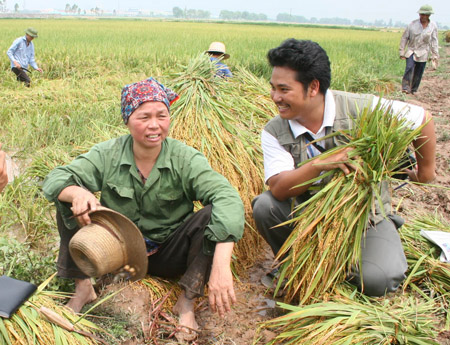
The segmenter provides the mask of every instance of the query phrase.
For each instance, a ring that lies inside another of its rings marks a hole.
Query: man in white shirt
[[[378,99],[371,95],[361,95],[329,90],[331,75],[330,63],[326,53],[316,42],[288,39],[278,47],[270,50],[268,54],[269,62],[273,68],[271,79],[271,97],[278,107],[280,113],[266,125],[261,135],[264,160],[265,181],[270,190],[258,196],[253,201],[253,215],[258,230],[269,244],[274,254],[278,252],[292,230],[292,225],[274,227],[291,218],[292,205],[308,198],[311,184],[301,185],[326,171],[339,168],[347,175],[350,171],[346,164],[349,148],[319,161],[314,159],[298,168],[298,164],[320,153],[314,147],[306,146],[308,133],[314,139],[318,139],[328,134],[331,130],[345,127],[349,120],[347,115],[358,116],[358,110],[377,103]],[[388,212],[389,218],[378,217],[373,226],[369,226],[366,235],[365,245],[362,249],[362,269],[364,273],[364,294],[380,296],[389,291],[394,291],[404,279],[407,268],[406,260],[397,230],[404,223],[401,218]],[[393,107],[411,122],[411,126],[416,128],[427,121],[422,131],[422,137],[412,143],[418,149],[417,160],[417,168],[406,172],[411,180],[425,183],[435,179],[435,137],[433,119],[423,108],[400,102],[393,102]],[[326,149],[338,145],[331,138],[317,143]],[[360,274],[354,271],[353,283],[361,288]],[[276,275],[271,271],[270,277]],[[390,195],[384,195],[388,200]]]
[[[401,59],[406,60],[406,66],[402,82],[402,91],[407,94],[410,93],[414,94],[418,90],[425,67],[431,50],[431,58],[434,66],[436,66],[439,57],[438,48],[438,31],[436,23],[430,20],[430,15],[434,13],[431,5],[424,5],[419,10],[419,19],[415,20],[408,25],[401,38],[399,52]]]

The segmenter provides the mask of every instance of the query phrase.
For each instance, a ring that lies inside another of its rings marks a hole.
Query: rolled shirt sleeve
[[[236,242],[243,236],[244,220],[244,209],[242,201],[236,189],[230,184],[226,178],[211,168],[205,156],[198,151],[189,158],[188,167],[184,166],[185,173],[181,174],[183,184],[187,189],[187,193],[191,196],[193,200],[198,200],[204,205],[212,204],[212,211],[211,220],[205,232],[206,238],[212,242]]]

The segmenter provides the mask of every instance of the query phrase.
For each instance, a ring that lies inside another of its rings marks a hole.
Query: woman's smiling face
[[[135,144],[145,149],[148,148],[160,147],[165,138],[167,137],[170,125],[170,116],[169,111],[165,104],[161,102],[154,102],[150,101],[142,104],[133,112],[129,118],[127,125]]]

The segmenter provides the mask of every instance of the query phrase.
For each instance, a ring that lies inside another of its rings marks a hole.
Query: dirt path
[[[441,56],[440,63],[441,68],[438,69],[438,73],[427,68],[417,94],[407,96],[407,101],[411,103],[419,105],[431,112],[434,118],[437,143],[436,157],[437,169],[436,168],[437,176],[434,184],[445,187],[450,187],[450,149],[449,145],[450,139],[450,46],[448,45],[440,49]],[[432,212],[437,211],[444,215],[447,220],[450,220],[450,191],[444,189],[439,187],[422,189],[417,187],[403,188],[399,192],[395,201],[400,204],[399,212],[407,216],[414,216],[418,210],[424,210],[427,212]],[[399,198],[405,198],[401,203]]]

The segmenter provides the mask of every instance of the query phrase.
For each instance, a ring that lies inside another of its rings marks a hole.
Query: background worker
[[[210,60],[215,62],[216,66],[218,67],[216,75],[225,78],[233,76],[228,66],[221,61],[227,59],[231,56],[226,53],[225,47],[224,43],[220,42],[212,42],[209,47],[210,48],[206,51],[210,56]]]
[[[268,122],[261,135],[261,142],[263,151],[265,180],[269,190],[258,196],[252,201],[253,215],[258,230],[271,247],[272,251],[276,255],[293,230],[293,224],[278,226],[292,217],[292,204],[299,205],[311,196],[310,184],[305,184],[325,171],[340,169],[346,174],[351,173],[347,165],[349,148],[322,159],[313,158],[321,153],[313,145],[306,147],[307,141],[320,140],[316,143],[326,150],[339,144],[332,138],[319,140],[337,129],[350,129],[353,120],[348,116],[358,117],[359,109],[378,104],[378,97],[330,90],[331,76],[330,62],[324,49],[312,41],[290,39],[268,52],[269,63],[273,68],[270,83],[272,87],[271,96],[278,108],[280,114]],[[390,291],[395,291],[405,277],[407,263],[397,229],[404,221],[390,211],[390,194],[388,188],[381,188],[381,198],[387,217],[380,214],[373,215],[365,236],[364,244],[361,249],[364,293],[374,296],[380,296]],[[416,128],[427,122],[422,131],[422,136],[412,143],[418,149],[417,160],[417,169],[406,171],[411,180],[425,183],[435,179],[435,152],[436,140],[433,121],[430,114],[425,112],[423,108],[401,102],[388,102],[395,112],[402,111],[402,115]],[[353,272],[352,282],[360,288],[362,287],[359,272]],[[271,283],[276,272],[271,272],[261,280],[265,286],[267,279]],[[297,166],[309,158],[313,159],[300,167]]]
[[[418,90],[425,67],[431,50],[431,58],[433,66],[437,66],[439,56],[438,47],[438,31],[437,26],[434,22],[430,20],[430,15],[434,13],[431,5],[423,5],[419,10],[419,19],[414,20],[408,25],[401,38],[399,52],[401,59],[406,60],[406,66],[402,82],[402,92],[414,94]]]
[[[25,70],[27,70],[29,65],[41,73],[43,72],[41,68],[39,68],[35,60],[35,51],[33,42],[33,39],[38,37],[38,33],[36,29],[29,27],[25,32],[25,36],[16,39],[8,50],[7,54],[11,62],[11,67],[12,71],[16,74],[18,81],[24,82],[27,87],[30,87],[30,79],[28,75]]]

